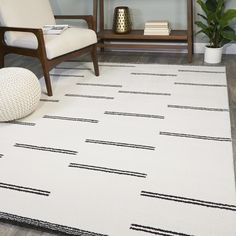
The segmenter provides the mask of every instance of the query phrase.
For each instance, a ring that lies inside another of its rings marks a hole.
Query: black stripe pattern
[[[28,144],[17,143],[13,146],[16,147],[29,149],[41,151],[53,152],[57,153],[73,155],[77,155],[78,152],[73,150],[61,149],[49,147],[41,146],[32,145]]]
[[[50,76],[59,77],[75,77],[78,78],[76,77],[80,78],[84,78],[84,75],[79,75],[65,74],[50,74]]]
[[[232,141],[231,138],[219,137],[208,136],[198,135],[189,134],[181,133],[164,132],[160,132],[160,135],[163,135],[176,137],[189,138],[198,139],[207,140],[216,141],[220,141],[231,142]]]
[[[152,146],[145,145],[133,144],[121,142],[106,141],[102,140],[88,139],[86,139],[85,142],[87,143],[96,144],[107,145],[123,147],[139,149],[150,150],[154,151],[156,147]]]
[[[105,96],[101,96],[87,95],[73,94],[65,94],[65,96],[70,97],[79,97],[84,98],[99,99],[106,99],[111,100],[115,98],[113,97]]]
[[[65,67],[59,66],[61,67],[57,66],[54,68],[58,69],[71,70],[69,69],[74,70],[86,70],[90,71],[91,69],[90,68],[86,68],[72,67]]]
[[[94,123],[98,123],[99,121],[94,119],[78,118],[71,117],[57,116],[44,115],[43,118],[51,119],[60,120],[70,121],[83,122]]]
[[[225,72],[221,71],[223,72],[219,71],[215,71],[201,70],[196,70],[184,69],[180,69],[177,71],[182,72],[186,72],[201,73],[216,74],[225,74]]]
[[[52,223],[45,221],[38,220],[30,218],[20,216],[7,213],[3,212],[0,212],[0,219],[9,222],[18,223],[18,224],[27,226],[32,227],[34,227],[45,230],[49,230],[60,234],[62,233],[67,235],[80,236],[107,236],[109,235],[97,233],[80,229]]]
[[[208,111],[223,112],[229,112],[229,109],[219,108],[202,107],[190,106],[174,105],[173,105],[168,105],[168,108],[184,109],[196,110],[203,111]]]
[[[195,236],[191,234],[191,235],[189,234],[178,232],[168,230],[146,226],[138,224],[131,224],[130,229],[133,230],[137,231],[144,232],[156,235],[167,236]]]
[[[199,199],[195,199],[183,197],[171,195],[156,193],[145,191],[141,191],[141,196],[155,198],[172,201],[183,203],[196,205],[205,207],[216,208],[224,210],[236,211],[236,205],[232,205],[220,203],[213,202],[200,200]]]
[[[13,124],[27,126],[34,126],[37,124],[35,123],[30,122],[26,122],[14,120],[12,121],[3,122],[6,123]]]
[[[123,64],[119,65],[103,64],[99,64],[99,66],[106,67],[113,67],[117,68],[115,67],[123,68],[121,67],[126,68],[134,68],[137,66],[133,65],[127,65]]]
[[[40,101],[45,102],[51,102],[56,103],[60,101],[56,99],[42,99],[41,97]]]
[[[135,113],[121,112],[109,111],[105,111],[104,114],[109,115],[125,116],[135,117],[148,118],[163,119],[164,119],[164,116],[158,115],[145,114]]]
[[[0,158],[3,158],[4,154],[1,154],[0,152]]]
[[[165,96],[171,96],[171,94],[169,93],[161,93],[151,92],[137,91],[131,91],[121,90],[117,92],[125,94],[130,94],[145,95],[150,95]]]
[[[173,83],[176,85],[183,85],[192,86],[196,86],[211,87],[228,87],[226,85],[222,84],[210,84],[196,83],[190,83],[178,82]]]
[[[166,77],[177,77],[177,74],[173,74],[159,73],[134,73],[134,72],[130,74],[135,75],[140,75],[151,76]]]
[[[138,172],[129,171],[116,169],[104,167],[89,165],[75,163],[71,163],[70,162],[69,167],[76,168],[84,169],[89,170],[95,171],[104,172],[112,174],[124,175],[136,177],[146,178],[147,176],[147,174]]]
[[[38,195],[49,196],[50,192],[48,191],[38,189],[27,187],[20,186],[18,185],[9,184],[0,182],[0,188],[4,188],[6,189],[18,191],[27,193],[36,194]]]
[[[76,83],[76,85],[85,86],[91,86],[104,87],[119,88],[123,87],[121,86],[123,85],[108,84],[102,84],[88,83]]]

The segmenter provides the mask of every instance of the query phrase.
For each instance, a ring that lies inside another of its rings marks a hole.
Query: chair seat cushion
[[[96,34],[93,30],[82,28],[81,28],[72,27],[67,29],[62,33],[58,35],[44,35],[45,40],[45,44],[47,56],[48,59],[52,59],[59,56],[91,45],[96,43],[97,42],[97,38]],[[38,43],[36,38],[33,34],[29,33],[19,33],[19,37],[18,37],[14,40],[9,42],[8,40],[7,44],[10,46],[15,46],[19,47],[35,49],[38,47]]]

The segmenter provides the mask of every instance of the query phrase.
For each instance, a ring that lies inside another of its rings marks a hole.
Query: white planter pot
[[[211,48],[206,46],[205,48],[204,61],[204,62],[212,64],[216,64],[221,62],[222,56],[223,47],[219,48]]]

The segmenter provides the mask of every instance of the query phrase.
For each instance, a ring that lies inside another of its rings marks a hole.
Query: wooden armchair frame
[[[52,96],[53,95],[50,77],[49,72],[54,66],[70,58],[82,55],[90,52],[91,57],[94,67],[95,75],[98,76],[99,74],[99,70],[97,56],[97,43],[84,48],[71,52],[49,60],[47,57],[44,38],[42,29],[29,28],[9,27],[0,27],[0,68],[4,68],[4,59],[5,55],[12,53],[23,55],[27,56],[36,57],[40,60],[42,67],[46,85],[48,96]],[[31,49],[19,47],[12,46],[8,46],[5,41],[4,38],[5,33],[9,31],[22,32],[27,32],[32,33],[36,36],[38,43],[38,49]],[[86,21],[89,29],[94,29],[94,21],[92,15],[56,15],[54,19],[81,19]]]

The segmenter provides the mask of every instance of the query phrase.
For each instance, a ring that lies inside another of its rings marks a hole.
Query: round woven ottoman
[[[14,67],[4,68],[0,69],[0,122],[4,122],[19,119],[24,117],[28,115],[34,111],[38,105],[41,94],[41,89],[37,76],[29,70],[24,68]]]

